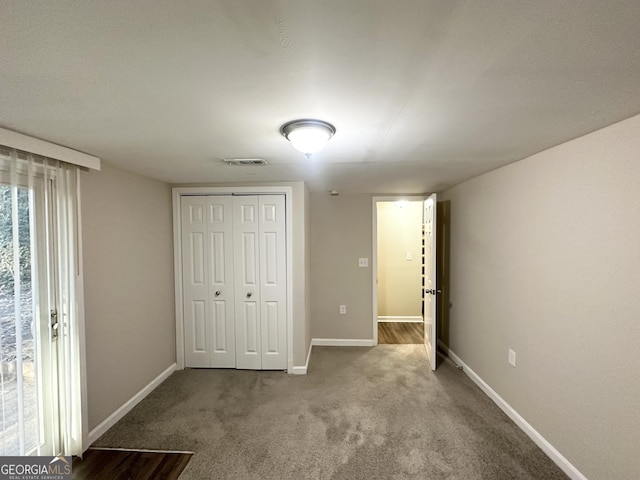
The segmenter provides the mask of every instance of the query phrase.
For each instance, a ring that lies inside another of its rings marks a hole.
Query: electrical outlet
[[[406,255],[406,260],[408,261],[412,261],[413,257],[412,252],[407,252]]]
[[[359,264],[358,262],[359,267],[368,267],[368,258],[359,258]]]
[[[346,305],[340,305],[339,308],[339,313],[343,315],[346,314]]]
[[[514,350],[510,349],[508,349],[508,362],[511,366],[516,367],[516,353]]]

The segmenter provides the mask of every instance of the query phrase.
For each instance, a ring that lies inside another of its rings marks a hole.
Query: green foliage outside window
[[[14,292],[14,267],[13,220],[11,187],[3,184],[0,188],[0,292],[11,296]],[[28,190],[24,188],[18,188],[18,239],[20,280],[24,288],[31,283],[31,257]]]

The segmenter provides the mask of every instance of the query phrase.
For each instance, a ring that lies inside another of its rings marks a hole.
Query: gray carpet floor
[[[380,345],[372,348],[350,347],[313,347],[308,376],[294,376],[279,372],[189,369],[175,373],[96,442],[94,446],[194,451],[194,456],[180,478],[185,480],[347,479],[351,480],[392,479],[466,480],[483,479],[568,479],[554,463],[485,395],[460,371],[445,361],[435,373],[430,372],[423,345]]]

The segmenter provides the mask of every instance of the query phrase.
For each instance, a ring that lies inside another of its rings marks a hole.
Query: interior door
[[[233,205],[234,265],[235,273],[235,320],[236,342],[236,369],[254,369],[258,370],[262,368],[261,332],[260,325],[260,305],[259,236],[259,219],[258,196],[233,196]]]
[[[437,368],[437,323],[436,308],[437,296],[436,271],[436,194],[434,194],[424,201],[424,241],[425,283],[423,296],[424,304],[424,341],[432,371]]]

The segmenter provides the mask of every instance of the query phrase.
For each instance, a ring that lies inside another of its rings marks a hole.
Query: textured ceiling
[[[101,2],[3,0],[0,4],[0,126],[93,154],[116,166],[171,183],[305,180],[314,191],[336,189],[342,192],[413,193],[436,191],[607,125],[640,113],[640,1],[485,1],[367,0],[139,1],[110,0]],[[319,118],[333,123],[338,131],[325,149],[308,160],[279,135],[279,127],[287,121],[303,117]],[[229,167],[220,160],[231,157],[262,157],[272,164],[266,167]]]

